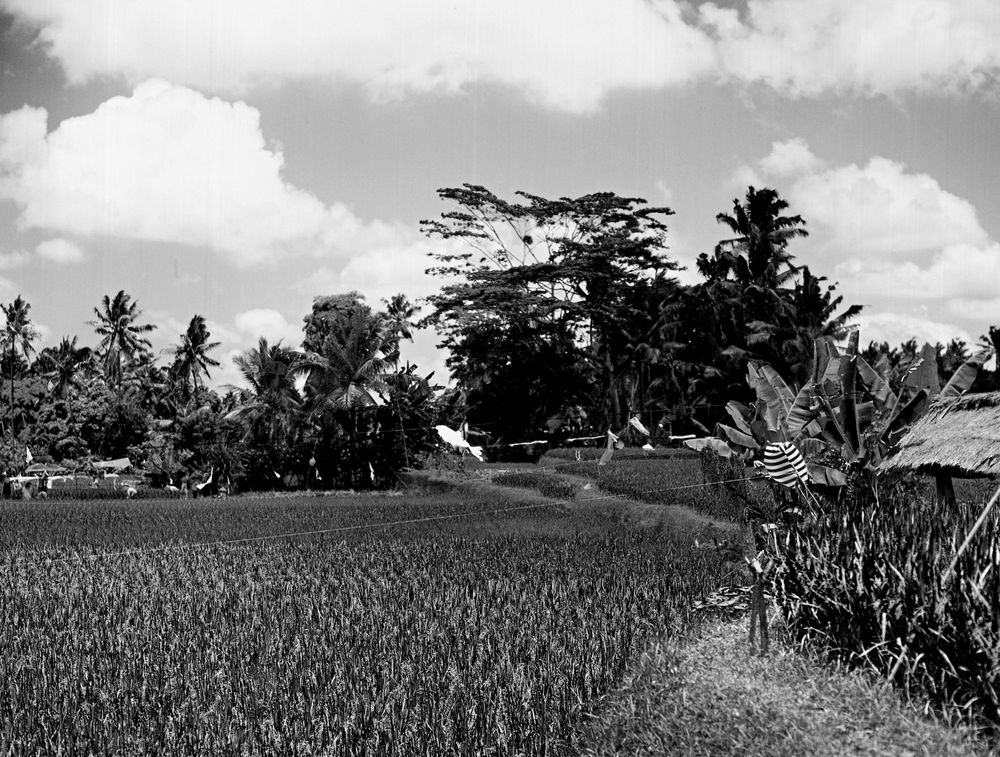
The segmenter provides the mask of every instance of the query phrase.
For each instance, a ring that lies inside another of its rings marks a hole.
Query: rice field
[[[579,722],[616,686],[650,638],[681,633],[690,621],[689,601],[719,584],[718,556],[671,541],[667,535],[628,528],[613,509],[579,511],[543,500],[470,490],[430,496],[344,496],[253,500],[5,503],[0,508],[0,745],[4,754],[571,754]],[[332,531],[259,540],[277,533]]]

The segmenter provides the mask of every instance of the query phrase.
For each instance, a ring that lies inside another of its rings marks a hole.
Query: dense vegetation
[[[486,496],[469,491],[432,498],[368,496],[226,501],[4,505],[0,512],[3,581],[0,585],[0,673],[7,683],[0,698],[0,748],[15,753],[348,754],[557,753],[570,742],[580,716],[621,679],[639,649],[653,636],[678,633],[687,624],[689,600],[719,583],[718,557],[654,533],[629,529],[612,509],[571,511],[551,502]],[[195,547],[194,543],[326,529],[346,529],[329,534]]]
[[[996,663],[1000,640],[997,609],[1000,596],[999,521],[992,516],[958,560],[952,575],[948,570],[958,547],[980,513],[988,488],[980,487],[966,504],[943,506],[912,491],[887,496],[882,502],[857,502],[834,509],[792,533],[782,551],[774,586],[793,632],[800,637],[821,641],[831,655],[848,663],[872,667],[909,692],[926,698],[951,716],[995,724],[1000,722],[1000,672]]]

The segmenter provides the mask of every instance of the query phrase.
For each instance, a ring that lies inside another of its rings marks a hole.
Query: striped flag
[[[792,443],[786,442],[768,444],[765,448],[764,455],[764,466],[768,476],[783,486],[794,488],[800,484],[810,482],[808,468],[800,452]]]

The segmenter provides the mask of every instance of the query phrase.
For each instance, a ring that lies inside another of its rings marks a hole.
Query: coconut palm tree
[[[412,331],[415,325],[413,319],[419,310],[404,294],[400,293],[387,300],[382,300],[386,307],[387,325],[395,332],[395,346],[387,356],[393,362],[398,362],[400,357],[399,342],[405,339],[412,341]]]
[[[264,433],[267,442],[276,448],[286,447],[293,435],[302,411],[302,398],[295,384],[296,370],[302,355],[295,350],[282,345],[281,341],[272,345],[262,336],[257,347],[235,357],[234,362],[249,387],[232,389],[236,406],[227,416],[242,423],[248,437],[258,433]]]
[[[187,393],[189,381],[192,396],[197,396],[199,375],[203,373],[210,378],[209,367],[219,367],[219,361],[206,354],[219,346],[220,342],[209,342],[210,333],[207,328],[204,317],[196,314],[191,320],[186,331],[182,336],[181,341],[173,350],[174,360],[171,370],[174,379],[183,382],[184,392]]]
[[[3,344],[7,352],[10,377],[9,417],[9,435],[14,436],[14,383],[18,365],[18,351],[25,362],[34,351],[32,344],[39,334],[29,318],[30,304],[19,294],[11,304],[0,305],[5,317],[5,321],[3,333]]]
[[[730,272],[740,284],[776,288],[786,283],[796,274],[796,268],[790,264],[793,257],[786,250],[788,243],[792,238],[809,236],[800,215],[788,216],[782,214],[788,207],[788,203],[780,198],[776,190],[766,188],[759,190],[750,185],[743,201],[734,198],[732,214],[718,213],[716,221],[725,225],[736,235],[732,238],[720,241],[716,247],[714,259],[703,255],[697,266],[708,277],[712,271],[725,277]]]
[[[42,375],[48,378],[52,384],[52,391],[57,398],[64,399],[68,395],[69,391],[80,384],[79,375],[90,362],[92,357],[92,350],[87,347],[77,348],[77,337],[64,336],[57,347],[44,349],[40,354],[37,362],[42,371]]]
[[[121,289],[112,299],[106,294],[102,299],[101,306],[93,310],[98,319],[90,322],[101,339],[96,349],[103,362],[105,377],[109,384],[120,385],[123,359],[131,363],[137,355],[146,351],[151,347],[150,341],[142,335],[155,331],[156,325],[138,323],[138,319],[142,312],[135,301]]]
[[[386,377],[395,365],[393,353],[399,354],[396,348],[398,337],[394,325],[382,316],[370,314],[359,308],[335,327],[324,339],[321,353],[307,353],[301,363],[302,370],[307,373],[306,392],[314,414],[329,411],[347,414],[353,419],[357,409],[383,405],[390,392]]]

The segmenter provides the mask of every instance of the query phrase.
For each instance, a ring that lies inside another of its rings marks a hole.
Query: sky
[[[510,199],[517,189],[555,198],[608,190],[671,207],[668,254],[687,268],[678,277],[695,283],[694,260],[727,234],[714,219],[752,186],[773,187],[806,222],[811,236],[791,243],[795,261],[836,283],[846,302],[862,304],[861,341],[975,341],[1000,319],[1000,3],[990,0],[740,0],[696,3],[673,0],[391,0],[362,3],[331,0],[0,0],[0,302],[24,295],[41,334],[38,349],[73,334],[95,345],[91,321],[101,298],[124,288],[158,329],[151,337],[157,352],[169,350],[194,314],[202,315],[219,346],[212,384],[239,383],[232,359],[263,336],[297,346],[314,296],[357,290],[374,306],[399,291],[420,299],[440,285],[424,273],[436,243],[421,236],[418,222],[449,210],[435,190],[474,182]],[[402,355],[442,380],[446,375],[434,332],[420,332]]]

